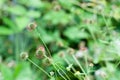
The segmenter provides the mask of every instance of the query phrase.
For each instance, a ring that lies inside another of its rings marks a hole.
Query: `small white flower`
[[[77,70],[74,74],[75,76],[79,76],[80,74],[79,70],[78,72]]]
[[[89,66],[92,67],[95,65],[92,63],[90,63]]]
[[[95,76],[100,76],[104,78],[107,76],[106,72],[104,70],[100,69],[95,72]]]
[[[70,71],[72,67],[73,64],[71,64],[67,67],[65,68],[69,71]]]
[[[74,55],[78,58],[84,57],[83,56],[83,52],[81,51],[76,51],[78,52]]]
[[[53,70],[52,72],[51,70],[50,75],[53,76],[54,74]]]
[[[14,60],[10,61],[7,65],[9,68],[10,66],[10,68],[15,66],[16,64]]]

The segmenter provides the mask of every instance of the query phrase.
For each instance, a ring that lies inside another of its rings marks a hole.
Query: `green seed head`
[[[28,53],[27,52],[23,52],[20,54],[20,58],[24,60],[26,60],[28,57]]]

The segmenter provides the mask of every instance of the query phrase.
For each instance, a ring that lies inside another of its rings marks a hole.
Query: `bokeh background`
[[[119,80],[120,78],[120,67],[119,63],[120,59],[120,0],[0,0],[0,80],[50,80],[44,73],[40,71],[32,64],[30,62],[21,60],[19,56],[21,52],[28,52],[30,59],[34,61],[37,64],[46,70],[48,73],[53,70],[52,66],[46,64],[46,60],[44,59],[40,59],[36,58],[35,54],[36,48],[42,44],[39,38],[39,35],[34,31],[30,31],[26,28],[30,23],[35,22],[37,25],[38,32],[48,47],[50,51],[52,56],[56,62],[60,62],[65,68],[67,65],[63,59],[59,56],[60,53],[66,51],[70,48],[72,48],[76,51],[80,50],[79,49],[79,45],[82,41],[83,42],[85,43],[84,47],[88,50],[88,53],[90,57],[90,61],[89,62],[93,64],[93,69],[94,71],[90,73],[90,78],[91,76],[93,77],[89,80]],[[67,59],[73,63],[74,64],[75,62],[71,59],[73,58],[69,58]],[[101,75],[101,72],[104,76],[104,77],[99,75]],[[79,72],[79,70],[76,65],[76,68]],[[76,79],[71,79],[74,80],[78,80]],[[82,49],[81,52],[82,54]],[[62,80],[64,79],[59,79]]]

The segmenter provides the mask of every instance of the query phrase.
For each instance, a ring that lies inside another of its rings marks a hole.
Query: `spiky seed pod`
[[[28,24],[27,28],[29,31],[33,31],[37,26],[36,22],[31,22],[33,23]]]
[[[24,60],[26,60],[28,57],[28,53],[27,52],[23,52],[20,54],[20,58]]]
[[[44,56],[44,54],[40,51],[36,51],[35,57],[39,59],[43,58]]]
[[[46,66],[50,66],[52,63],[53,62],[51,58],[45,58],[43,61],[43,65]]]
[[[41,58],[45,57],[45,51],[44,46],[39,46],[36,51],[36,52],[35,56],[40,59]]]
[[[39,59],[40,59],[44,57],[44,53],[40,50],[36,50],[35,56]]]

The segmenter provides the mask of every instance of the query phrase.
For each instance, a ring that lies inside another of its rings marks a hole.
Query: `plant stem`
[[[59,71],[58,69],[57,71],[61,77],[65,80],[67,80]]]
[[[46,49],[48,54],[49,54],[50,57],[52,57],[50,52],[47,46],[41,36],[38,30],[39,29],[35,29],[35,31],[39,36],[39,37]]]
[[[120,63],[120,60],[116,65],[115,67],[117,68]]]
[[[87,78],[87,75],[85,71],[79,62],[73,54],[72,56],[73,58],[80,68]]]
[[[70,62],[65,58],[64,57],[65,62],[69,65],[70,65]],[[75,69],[72,65],[72,69],[75,73],[77,71]]]
[[[63,72],[68,79],[68,80],[72,80],[70,78],[61,67],[59,67],[60,66],[55,63],[56,67],[57,65],[59,69]]]
[[[40,67],[30,59],[28,57],[27,60],[37,67],[39,69],[44,72],[47,76],[51,78],[51,77],[44,69]]]

